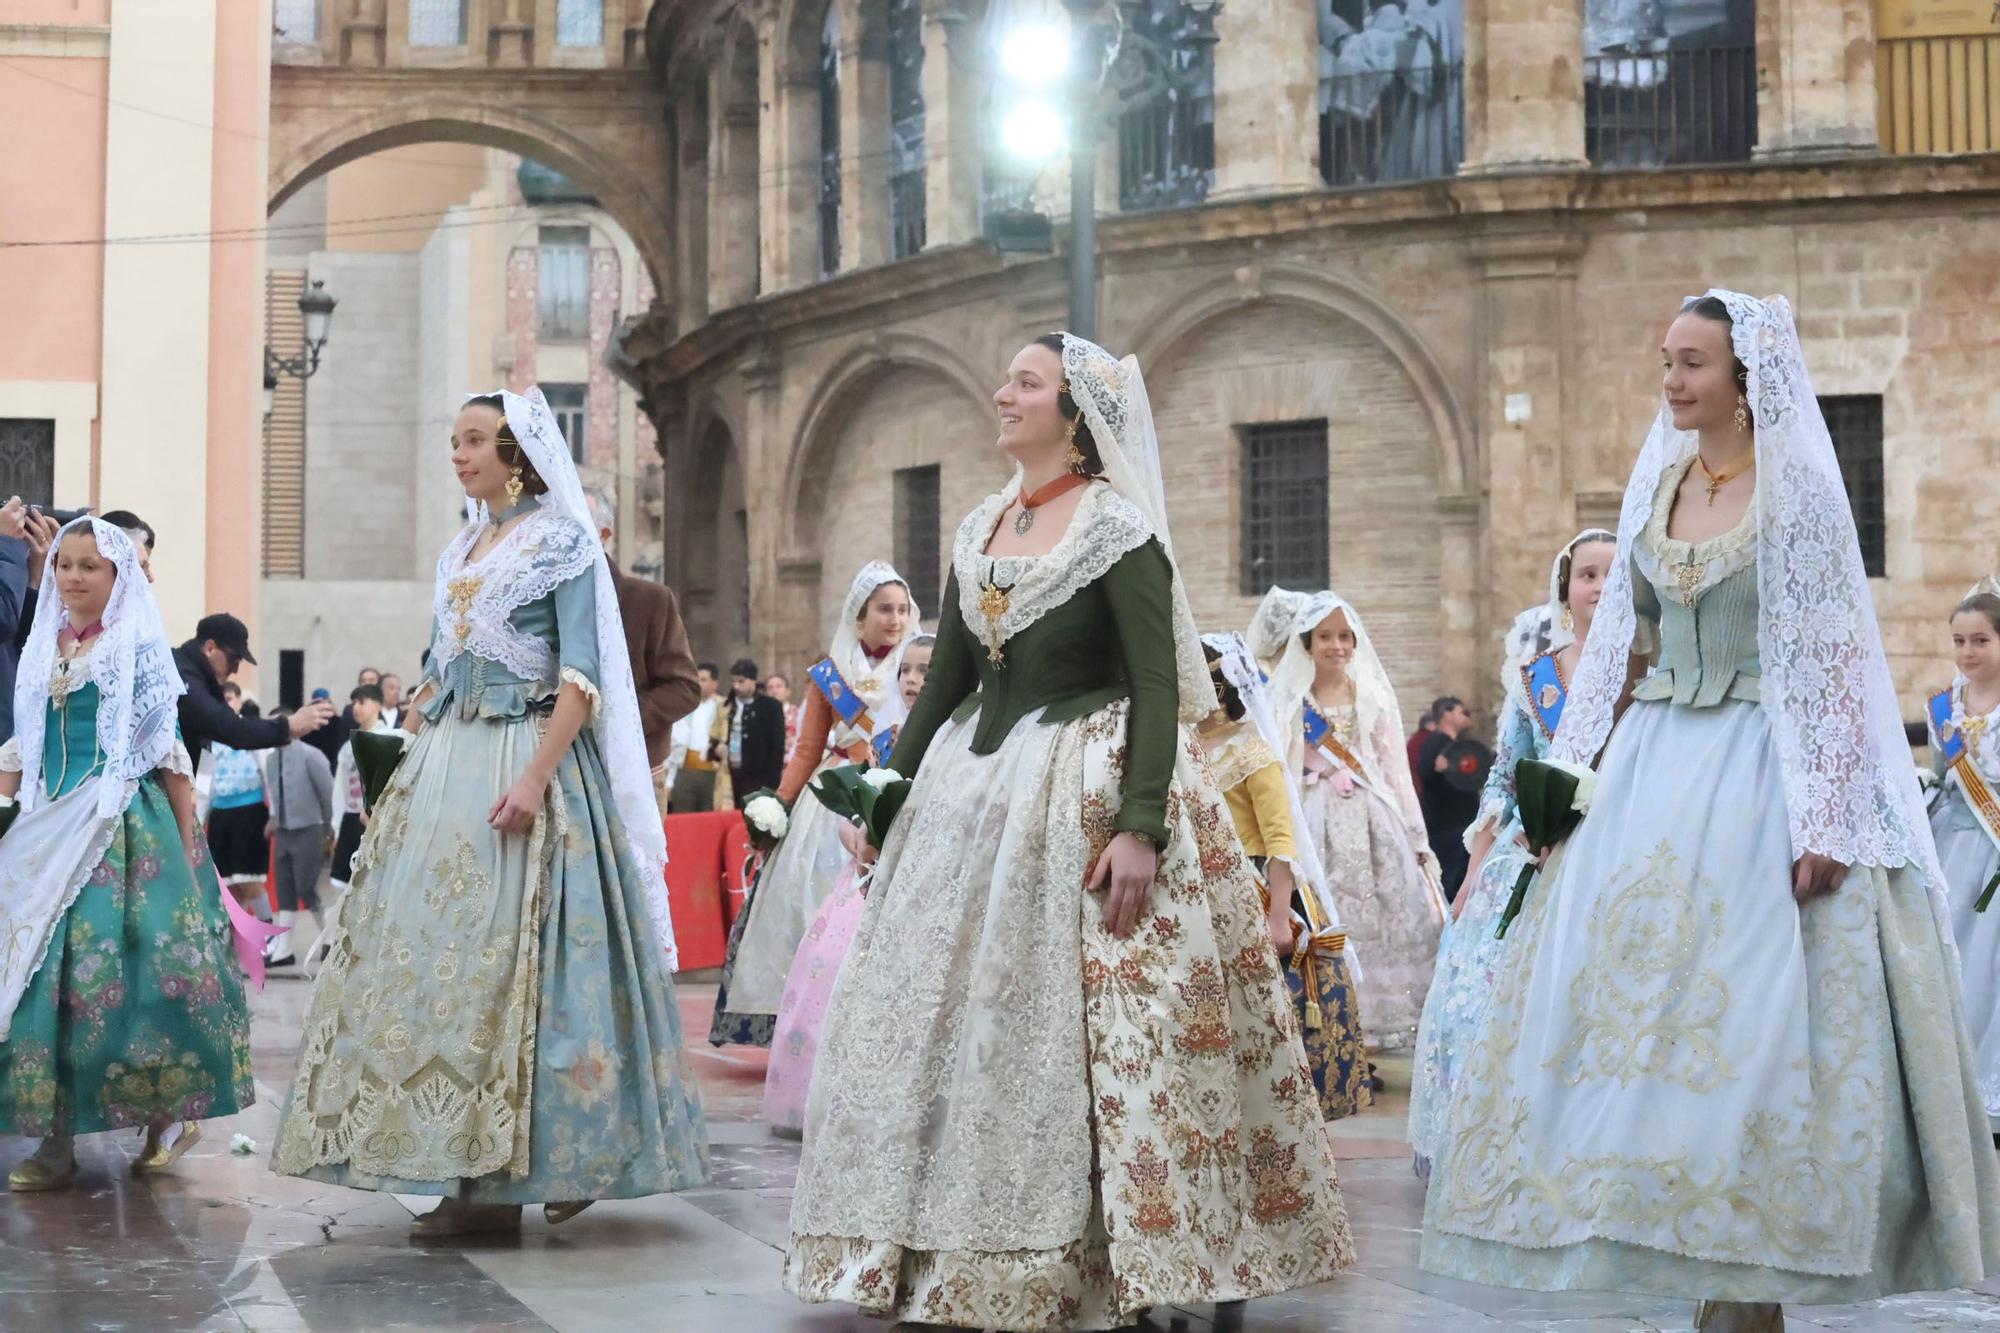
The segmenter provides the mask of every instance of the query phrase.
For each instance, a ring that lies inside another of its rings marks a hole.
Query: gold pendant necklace
[[[1706,486],[1706,499],[1708,507],[1713,507],[1720,488],[1744,473],[1755,461],[1754,449],[1749,459],[1733,470],[1727,469],[1720,473],[1711,472],[1698,452],[1695,456],[1695,464],[1708,479]]]

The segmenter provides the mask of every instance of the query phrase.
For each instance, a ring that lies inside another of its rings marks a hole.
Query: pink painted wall
[[[264,244],[260,240],[213,243],[210,256],[209,409],[206,528],[206,608],[230,611],[247,621],[255,638],[261,571],[261,419]],[[224,232],[259,228],[266,220],[267,133],[270,26],[265,5],[218,3],[214,119],[211,229]]]
[[[104,229],[107,59],[18,57],[0,63],[0,125],[6,126],[0,164],[0,240],[95,239]],[[0,321],[0,366],[8,379],[96,382],[101,351],[102,251],[94,243],[65,247],[0,249],[0,289],[11,317]],[[73,17],[67,0],[7,0],[8,19],[27,8],[26,21],[37,21],[38,10],[61,11],[38,21],[68,21]]]

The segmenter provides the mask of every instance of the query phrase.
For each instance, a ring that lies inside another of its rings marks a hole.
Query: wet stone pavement
[[[80,1181],[65,1193],[6,1197],[0,1204],[0,1330],[654,1330],[665,1333],[887,1333],[891,1326],[840,1307],[804,1307],[781,1290],[778,1277],[798,1145],[773,1138],[760,1120],[763,1052],[697,1046],[694,1056],[713,1141],[714,1177],[707,1187],[675,1196],[599,1205],[556,1230],[530,1209],[520,1237],[440,1246],[412,1242],[408,1224],[434,1201],[353,1191],[273,1176],[265,1166],[280,1093],[290,1072],[307,983],[277,977],[254,1003],[253,1045],[259,1104],[234,1119],[208,1123],[203,1140],[169,1174],[135,1182],[125,1173],[139,1136],[93,1136],[79,1142]],[[1371,1113],[1333,1126],[1360,1259],[1356,1270],[1328,1285],[1249,1305],[1241,1314],[1244,1333],[1304,1330],[1363,1333],[1688,1330],[1694,1303],[1614,1294],[1537,1295],[1492,1289],[1425,1275],[1416,1268],[1422,1196],[1402,1139],[1407,1063],[1389,1063],[1391,1091]],[[1904,1297],[1865,1306],[1788,1311],[1792,1330],[2000,1329],[2000,1279],[1980,1291]],[[1213,1333],[1214,1311],[1197,1307],[1154,1312],[1150,1327],[1160,1333]],[[706,1034],[713,985],[680,988],[688,1033]],[[31,1145],[0,1139],[0,1172],[12,1168]],[[254,1155],[231,1154],[233,1133],[256,1140]]]

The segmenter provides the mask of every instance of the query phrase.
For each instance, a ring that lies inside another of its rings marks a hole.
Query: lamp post
[[[1001,87],[1010,104],[1003,122],[1003,143],[1010,153],[1026,162],[1051,161],[1067,148],[1071,178],[1069,331],[1082,337],[1096,339],[1096,170],[1101,126],[1126,111],[1161,96],[1189,94],[1212,75],[1206,52],[1215,43],[1214,24],[1221,0],[1060,0],[1067,30],[1053,22],[1053,13],[1006,20],[999,34]],[[1197,49],[1196,59],[1177,59],[1181,42]]]
[[[280,357],[267,345],[265,349],[265,410],[268,417],[279,376],[288,375],[302,380],[310,378],[320,366],[321,355],[328,340],[331,319],[337,300],[325,291],[323,280],[313,280],[298,302],[303,327],[300,351],[296,357]]]

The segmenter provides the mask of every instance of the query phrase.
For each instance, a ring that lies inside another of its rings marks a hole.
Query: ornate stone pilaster
[[[1869,0],[1762,0],[1756,7],[1758,141],[1755,152],[1759,158],[1844,157],[1876,150],[1878,143],[1874,25]]]
[[[953,0],[926,0],[923,17],[926,184],[926,248],[964,242],[979,235],[982,143],[978,103],[979,87],[977,59],[978,25],[958,10]]]
[[[819,131],[817,70],[787,49],[777,4],[760,4],[755,14],[758,51],[758,86],[762,107],[758,138],[760,205],[759,212],[760,290],[767,293],[805,286],[819,278],[818,236]]]
[[[1225,4],[1215,22],[1218,40],[1214,50],[1215,145],[1216,171],[1210,198],[1317,188],[1322,182],[1316,162],[1318,138],[1317,94],[1319,49],[1314,7],[1291,4],[1264,6],[1237,2]]]
[[[708,192],[707,227],[708,305],[713,313],[752,301],[759,288],[759,198],[760,188],[758,91],[750,66],[753,51],[737,49],[737,41],[750,41],[748,29],[740,29],[727,43],[709,72]]]
[[[879,13],[855,0],[833,0],[841,6],[841,36],[839,77],[842,184],[842,233],[840,266],[843,271],[887,262],[891,252],[891,223],[889,205],[889,68],[887,38]]]

